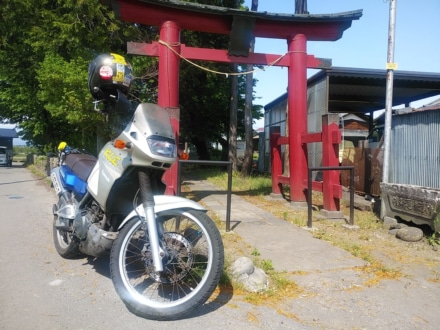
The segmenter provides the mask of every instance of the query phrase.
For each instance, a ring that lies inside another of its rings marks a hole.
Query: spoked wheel
[[[77,238],[73,236],[73,234],[71,230],[58,229],[56,226],[56,221],[58,217],[54,211],[53,230],[53,234],[54,244],[56,249],[60,256],[67,259],[71,259],[75,257],[79,254],[79,242]],[[65,199],[61,196],[56,206],[58,210],[67,204],[66,203]]]
[[[210,218],[204,212],[196,211],[171,210],[161,213],[158,219],[159,230],[164,230],[161,240],[163,252],[163,272],[155,272],[151,254],[150,244],[146,225],[138,219],[132,219],[119,233],[112,247],[110,265],[111,274],[115,289],[130,311],[137,315],[145,318],[158,320],[167,319],[178,319],[189,313],[208,299],[215,289],[222,273],[224,258],[223,244],[218,230]]]

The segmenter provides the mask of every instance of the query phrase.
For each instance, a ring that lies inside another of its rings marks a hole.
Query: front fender
[[[155,206],[154,209],[156,215],[162,212],[167,210],[180,209],[189,209],[198,210],[206,212],[207,210],[202,206],[196,202],[182,197],[166,195],[158,195],[154,197]],[[124,219],[121,224],[118,228],[118,232],[131,218],[138,216],[145,218],[145,211],[143,206],[139,205],[136,209],[129,213]]]

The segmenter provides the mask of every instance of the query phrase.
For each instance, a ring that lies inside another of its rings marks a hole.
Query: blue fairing
[[[81,180],[68,166],[64,165],[62,165],[60,169],[61,178],[63,186],[68,190],[72,190],[76,193],[82,197],[85,194],[87,186],[87,183]]]

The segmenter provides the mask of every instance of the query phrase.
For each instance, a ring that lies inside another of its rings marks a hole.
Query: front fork
[[[140,191],[142,202],[144,208],[147,226],[148,234],[150,242],[150,246],[154,267],[156,272],[163,272],[163,264],[162,260],[165,255],[165,251],[161,248],[160,241],[159,228],[155,214],[154,208],[155,204],[154,200],[153,189],[152,189],[150,176],[146,173],[141,171],[138,175],[139,179]]]

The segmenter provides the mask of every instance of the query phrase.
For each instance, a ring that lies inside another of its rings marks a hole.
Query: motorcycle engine
[[[94,201],[91,206],[77,212],[77,213],[73,222],[74,231],[77,236],[81,239],[86,239],[88,230],[91,224],[99,221],[103,217],[100,214],[100,208]]]

